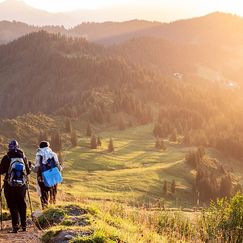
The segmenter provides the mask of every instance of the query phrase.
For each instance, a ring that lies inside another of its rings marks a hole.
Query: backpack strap
[[[43,168],[42,160],[43,162],[43,156],[39,155],[40,156],[40,160],[39,163],[40,161],[40,166],[37,173],[37,179],[39,182],[43,182],[42,173],[42,168],[43,170],[42,166]]]
[[[40,157],[40,164],[41,172],[43,169],[43,162],[42,164],[43,160],[43,156],[39,155]]]

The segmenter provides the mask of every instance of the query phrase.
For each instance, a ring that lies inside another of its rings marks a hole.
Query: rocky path
[[[11,230],[11,221],[3,221],[3,228],[2,232],[0,229],[0,242],[3,243],[37,243],[41,242],[40,239],[41,235],[41,231],[36,228],[33,224],[31,224],[27,227],[27,231],[25,232],[19,232],[15,234],[11,233],[13,234],[8,233],[9,230]]]

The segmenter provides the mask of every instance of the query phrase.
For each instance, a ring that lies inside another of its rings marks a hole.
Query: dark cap
[[[18,147],[19,149],[19,145],[17,141],[18,140],[11,140],[8,145],[8,149],[11,151],[17,151]]]
[[[41,141],[39,145],[39,148],[43,148],[51,146],[50,145],[48,141]]]

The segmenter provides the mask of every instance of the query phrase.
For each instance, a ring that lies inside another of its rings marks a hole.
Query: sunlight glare
[[[54,12],[59,11],[59,12],[76,10],[79,9],[97,9],[101,7],[100,1],[94,0],[85,1],[69,0],[70,1],[62,0],[40,0],[42,1],[36,0],[25,0],[26,3],[33,7],[41,9],[51,11],[49,12]]]

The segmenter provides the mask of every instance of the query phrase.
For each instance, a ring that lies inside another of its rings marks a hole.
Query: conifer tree
[[[119,122],[118,126],[119,130],[124,130],[126,127],[125,122],[123,116],[120,116],[119,118]]]
[[[86,136],[91,137],[92,133],[92,131],[90,123],[88,123],[86,130]]]
[[[158,124],[155,124],[153,131],[153,135],[156,137],[162,138],[162,129],[161,125],[157,123]]]
[[[219,192],[221,197],[227,197],[231,196],[232,190],[232,181],[230,175],[227,175],[223,177],[220,182],[220,192]]]
[[[174,129],[171,134],[170,139],[170,141],[175,142],[177,141],[177,134],[175,129]]]
[[[187,132],[186,132],[183,139],[183,144],[188,146],[191,145],[191,137],[189,133]]]
[[[62,147],[62,142],[61,137],[59,133],[60,132],[55,132],[57,133],[52,134],[51,139],[51,146],[53,150],[57,152],[60,151],[61,151]]]
[[[176,184],[174,178],[171,183],[171,193],[174,194],[175,194],[176,188]]]
[[[67,118],[65,124],[65,132],[67,133],[71,133],[72,132],[72,128],[71,121],[69,118]]]
[[[97,146],[102,146],[101,138],[98,136],[97,141]]]
[[[111,137],[109,143],[108,148],[108,152],[114,152],[114,147],[112,138]]]
[[[75,130],[73,130],[71,134],[71,138],[70,138],[72,146],[75,147],[77,146],[78,142],[78,140],[77,135]]]
[[[166,150],[166,147],[164,143],[164,140],[162,139],[157,138],[155,144],[155,148],[159,149]]]
[[[90,148],[93,149],[97,149],[97,139],[95,135],[92,135],[90,143]]]
[[[168,191],[167,182],[168,181],[164,180],[163,190],[164,194],[167,194]]]
[[[206,154],[205,149],[203,146],[199,146],[197,150],[197,152],[199,160],[202,160],[205,155]]]

